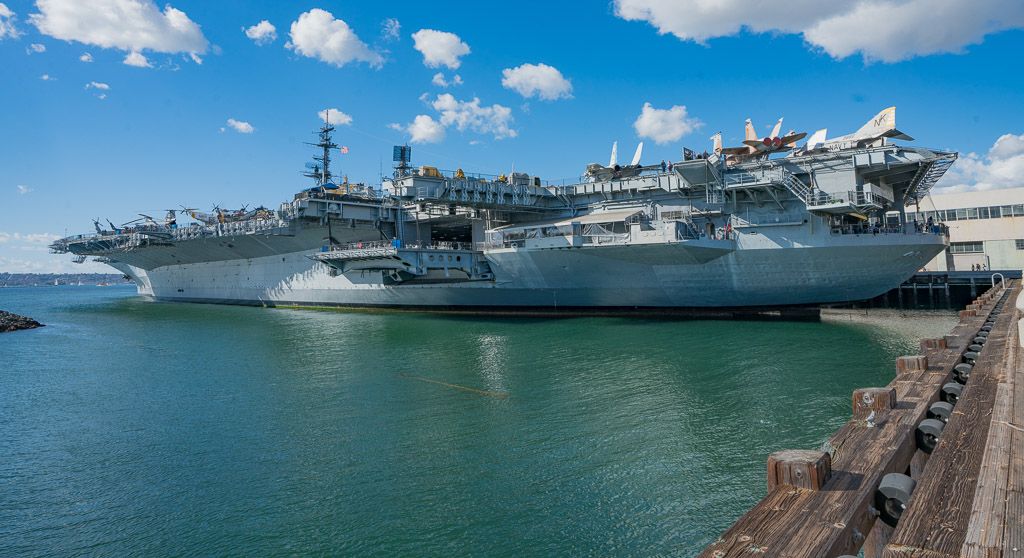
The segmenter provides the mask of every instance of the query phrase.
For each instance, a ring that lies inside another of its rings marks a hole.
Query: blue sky
[[[1024,6],[1015,1],[893,0],[764,2],[757,0],[619,0],[582,6],[574,3],[274,2],[107,0],[4,1],[0,6],[0,253],[0,271],[106,271],[104,266],[78,266],[45,252],[45,244],[56,236],[91,231],[93,217],[125,222],[141,212],[159,215],[164,208],[260,205],[274,207],[311,183],[300,175],[323,109],[343,112],[336,138],[350,153],[336,156],[341,172],[355,182],[377,184],[390,167],[391,146],[413,141],[413,164],[496,174],[515,169],[553,180],[576,178],[588,162],[606,162],[614,140],[627,160],[639,141],[645,141],[643,163],[680,158],[681,148],[710,149],[709,136],[722,130],[726,145],[739,145],[747,117],[766,135],[779,117],[785,117],[784,129],[809,133],[827,126],[830,138],[854,131],[880,110],[896,105],[898,128],[917,139],[914,145],[960,151],[963,156],[942,185],[947,190],[1017,187],[1024,168],[1024,86],[1019,55],[1024,45]]]

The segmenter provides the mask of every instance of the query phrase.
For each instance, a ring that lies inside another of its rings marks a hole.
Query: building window
[[[1024,239],[1016,239],[1015,243],[1016,245],[1016,249],[1019,250],[1024,250]]]
[[[983,242],[954,242],[950,244],[950,251],[955,254],[960,253],[983,253]]]

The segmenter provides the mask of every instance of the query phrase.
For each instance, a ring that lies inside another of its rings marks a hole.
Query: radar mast
[[[307,170],[303,175],[316,181],[317,186],[323,186],[332,182],[332,175],[329,169],[330,161],[330,150],[338,148],[338,145],[333,142],[331,134],[335,129],[325,117],[325,125],[318,131],[319,141],[315,143],[304,142],[308,145],[320,148],[322,149],[322,155],[312,157],[317,164],[306,164]]]

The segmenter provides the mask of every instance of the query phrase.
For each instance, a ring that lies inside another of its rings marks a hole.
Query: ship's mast
[[[322,149],[322,155],[312,157],[320,165],[313,165],[309,172],[303,173],[306,177],[312,178],[317,181],[317,186],[323,186],[331,181],[332,175],[329,169],[330,159],[330,150],[339,147],[332,140],[331,133],[335,130],[334,126],[330,125],[329,121],[325,119],[325,124],[319,131],[319,141],[316,143],[305,143]]]

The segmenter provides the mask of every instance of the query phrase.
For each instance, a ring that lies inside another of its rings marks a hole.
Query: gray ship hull
[[[137,281],[140,293],[162,300],[276,306],[377,308],[405,309],[514,308],[548,309],[595,308],[692,308],[785,306],[861,300],[880,295],[906,279],[945,247],[939,236],[898,234],[870,236],[851,235],[817,238],[820,245],[803,245],[788,236],[785,247],[779,245],[780,238],[758,235],[732,240],[570,248],[539,249],[505,248],[486,252],[495,277],[489,281],[432,282],[385,285],[379,271],[339,274],[308,257],[318,251],[305,251],[269,256],[162,266],[147,270],[121,262],[112,264]]]

